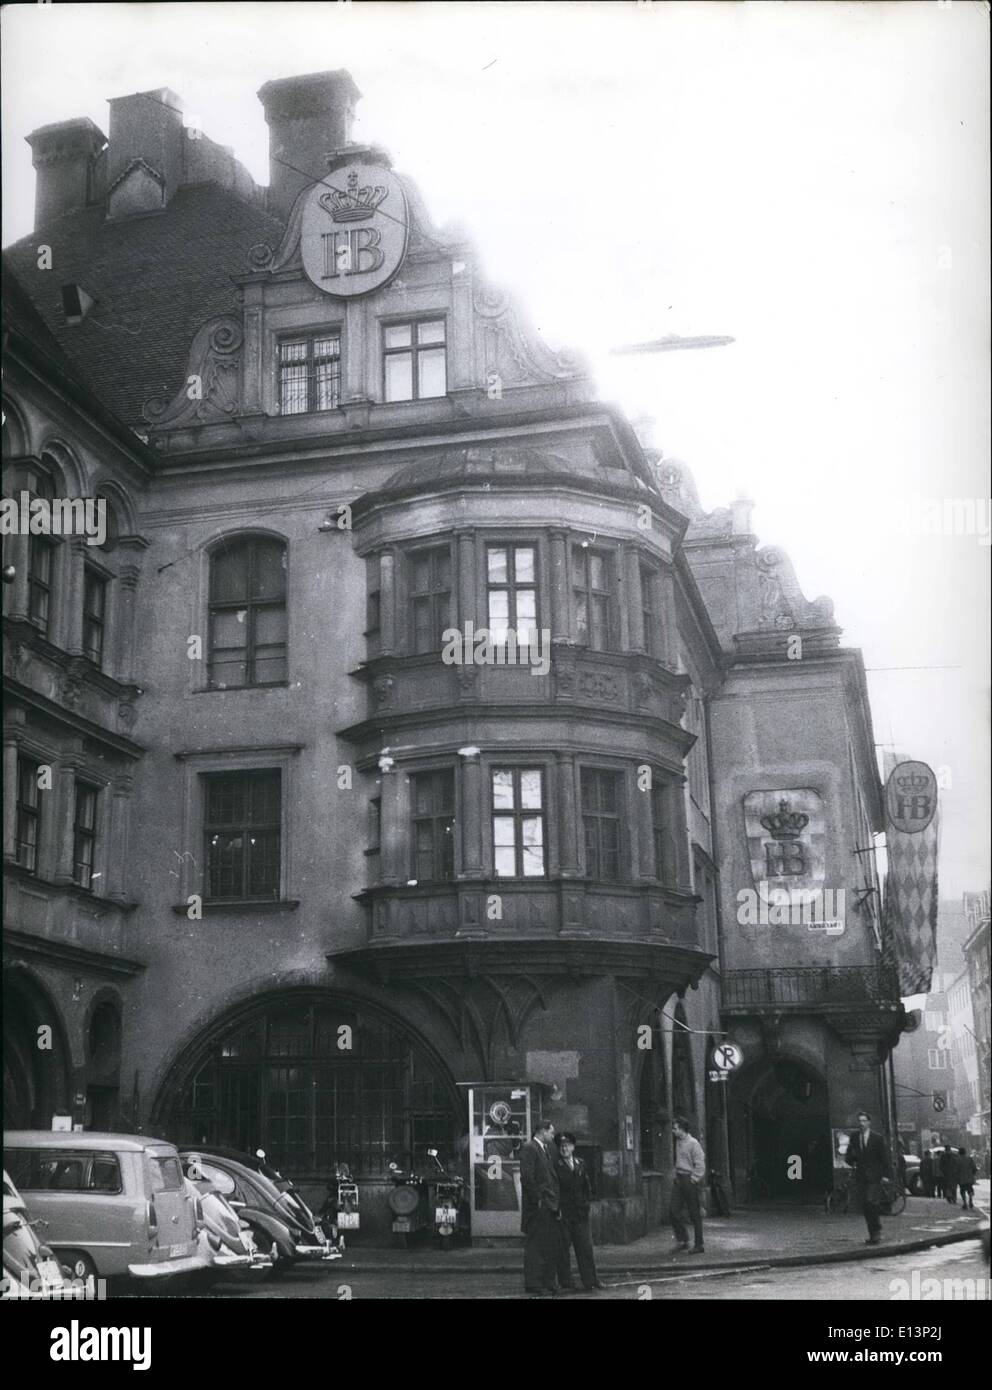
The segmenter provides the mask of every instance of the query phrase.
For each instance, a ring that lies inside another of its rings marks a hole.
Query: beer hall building
[[[108,138],[87,119],[41,128],[29,137],[37,173],[36,230],[4,253],[9,304],[4,397],[4,494],[104,497],[112,525],[102,548],[76,538],[9,537],[15,581],[4,586],[5,1107],[8,1125],[48,1125],[59,1110],[92,1128],[136,1128],[184,1141],[258,1147],[315,1193],[342,1160],[362,1183],[363,1231],[386,1231],[387,1163],[437,1147],[470,1178],[474,1237],[519,1233],[514,1141],[541,1113],[576,1133],[595,1173],[597,1238],[629,1241],[664,1219],[671,1174],[670,1116],[684,1111],[738,1196],[813,1197],[829,1180],[832,1134],[866,1104],[895,1132],[885,1068],[904,1016],[882,957],[872,838],[881,827],[880,794],[861,654],[842,645],[829,600],[806,601],[785,553],[758,544],[745,502],[704,514],[687,469],[646,446],[617,408],[600,403],[580,361],[546,348],[458,230],[434,226],[414,183],[378,148],[350,143],[357,87],[345,71],[268,82],[259,92],[271,136],[271,184],[260,189],[226,149],[184,126],[180,100],[166,89],[111,100]],[[48,1052],[33,1043],[43,1023],[54,1031]],[[787,1156],[799,1153],[804,1176],[787,1178]]]

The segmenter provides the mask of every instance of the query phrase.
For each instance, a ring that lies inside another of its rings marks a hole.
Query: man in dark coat
[[[543,1120],[534,1131],[533,1137],[519,1150],[522,1197],[521,1210],[521,1228],[525,1238],[524,1267],[525,1291],[536,1294],[554,1293],[557,1267],[560,1213],[560,1194],[555,1155],[553,1149],[554,1125]]]
[[[862,1111],[857,1114],[859,1130],[851,1134],[845,1158],[847,1165],[854,1168],[858,1190],[868,1230],[867,1245],[881,1244],[881,1230],[880,1209],[884,1201],[883,1180],[893,1181],[891,1163],[885,1140],[871,1129],[871,1118],[868,1112]]]
[[[949,1203],[956,1205],[957,1173],[957,1156],[949,1145],[945,1145],[939,1156],[939,1168],[942,1191],[945,1198]]]
[[[956,1177],[962,1200],[962,1207],[974,1210],[974,1185],[977,1174],[977,1166],[974,1160],[964,1148],[959,1148],[956,1163]]]
[[[559,1182],[561,1219],[558,1258],[558,1282],[561,1289],[572,1289],[576,1287],[572,1278],[570,1254],[573,1245],[582,1286],[588,1291],[600,1288],[593,1251],[589,1221],[590,1203],[592,1195],[591,1181],[585,1162],[575,1154],[575,1136],[566,1132],[559,1136],[559,1156],[557,1162],[557,1173]]]
[[[926,1149],[921,1160],[920,1178],[924,1196],[931,1198],[934,1194],[934,1168],[933,1159],[929,1149]]]

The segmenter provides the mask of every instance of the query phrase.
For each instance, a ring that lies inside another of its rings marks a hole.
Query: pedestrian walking
[[[932,1198],[934,1193],[935,1172],[933,1158],[928,1148],[924,1153],[921,1162],[920,1177],[923,1193],[927,1198]]]
[[[669,1217],[676,1239],[675,1251],[689,1251],[687,1219],[691,1220],[694,1233],[694,1244],[691,1254],[704,1253],[703,1225],[699,1198],[706,1173],[705,1153],[699,1141],[690,1134],[688,1120],[682,1116],[675,1116],[671,1129],[675,1140],[675,1159]]]
[[[555,1293],[558,1256],[560,1209],[560,1194],[555,1155],[553,1151],[554,1125],[548,1121],[541,1121],[530,1139],[520,1148],[521,1210],[521,1228],[525,1237],[524,1272],[525,1291],[534,1294]]]
[[[559,1153],[557,1167],[560,1196],[560,1235],[558,1255],[558,1284],[561,1289],[576,1289],[571,1270],[571,1251],[574,1247],[579,1276],[583,1287],[588,1291],[601,1288],[595,1265],[589,1218],[592,1187],[586,1163],[575,1154],[575,1135],[564,1131],[558,1138]]]
[[[855,1169],[855,1178],[868,1230],[867,1245],[881,1244],[881,1227],[880,1210],[884,1200],[883,1181],[892,1181],[892,1170],[890,1158],[884,1139],[872,1130],[870,1113],[862,1111],[857,1114],[859,1129],[851,1134],[845,1157],[846,1164]]]
[[[974,1185],[977,1175],[977,1166],[973,1157],[963,1148],[958,1149],[956,1168],[956,1177],[962,1200],[962,1208],[974,1210]]]
[[[957,1184],[956,1171],[956,1164],[957,1156],[949,1145],[945,1145],[939,1156],[939,1168],[942,1194],[949,1203],[956,1205],[956,1188]]]

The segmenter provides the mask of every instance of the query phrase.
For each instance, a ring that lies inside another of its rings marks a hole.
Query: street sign
[[[727,1042],[714,1045],[712,1056],[714,1067],[723,1072],[729,1072],[739,1069],[743,1062],[744,1056],[743,1052],[739,1045]]]

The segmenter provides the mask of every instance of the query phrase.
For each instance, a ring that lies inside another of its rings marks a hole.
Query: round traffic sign
[[[712,1056],[714,1066],[721,1071],[729,1072],[740,1068],[744,1059],[743,1051],[739,1045],[729,1042],[715,1044]]]

